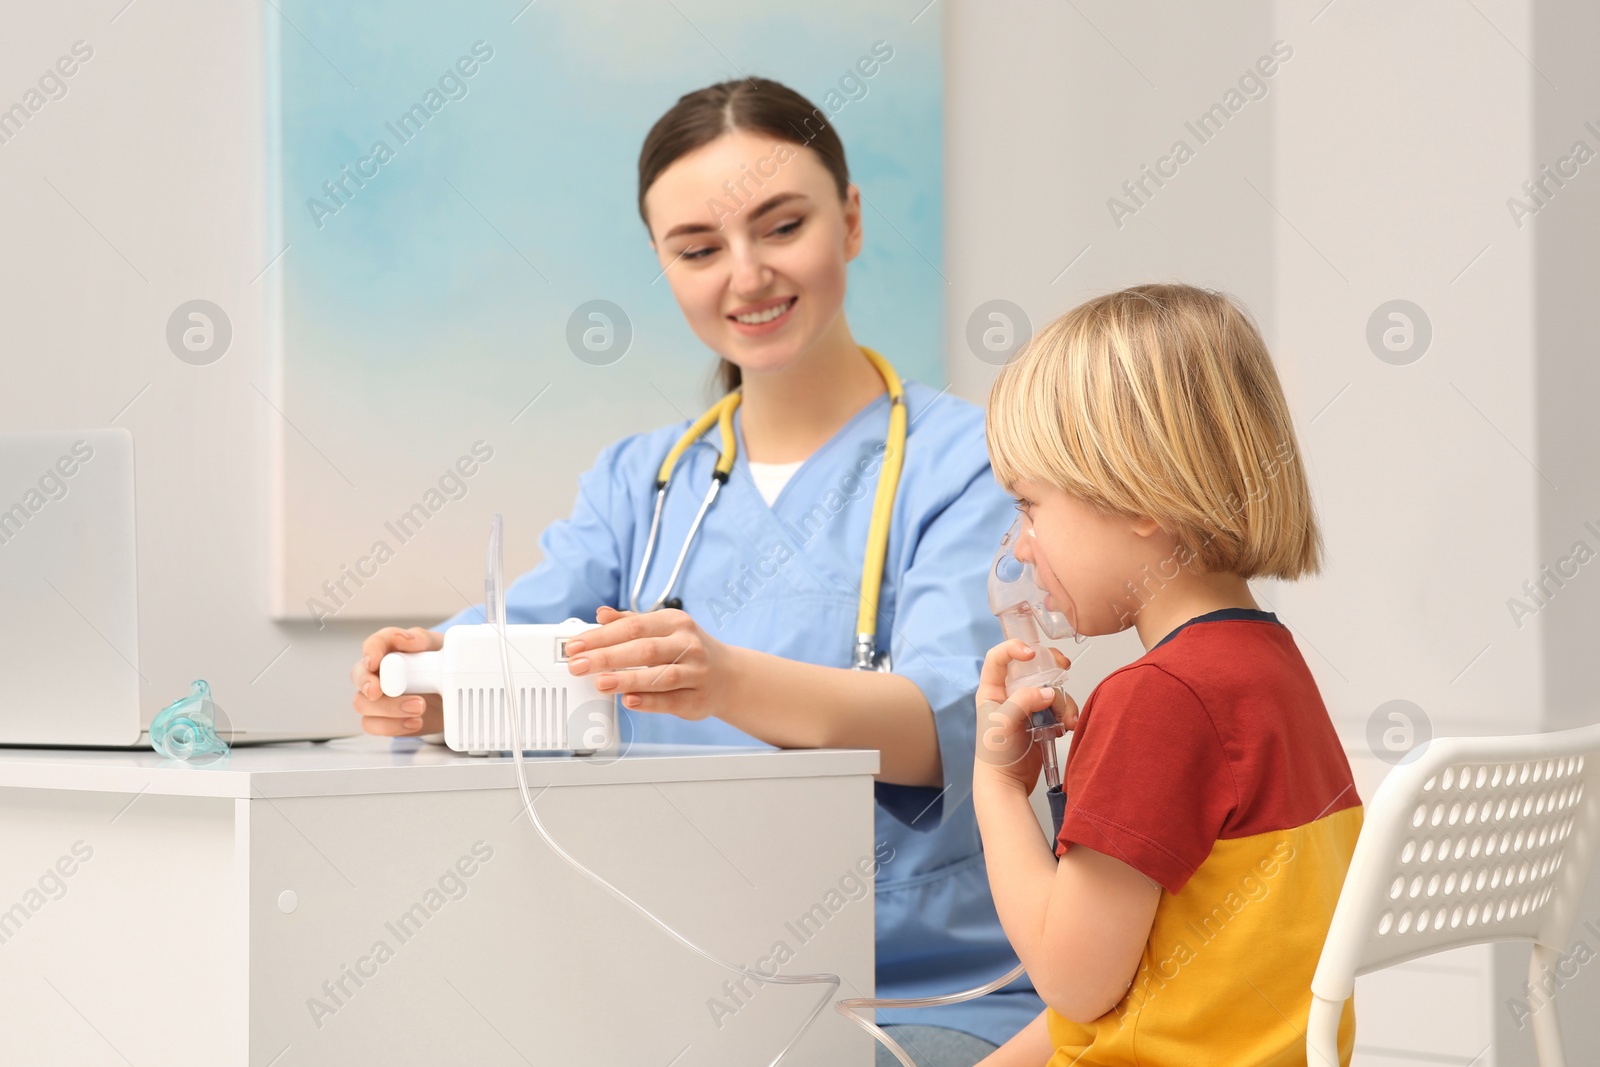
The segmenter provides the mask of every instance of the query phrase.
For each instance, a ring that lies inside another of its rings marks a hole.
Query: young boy
[[[1050,324],[996,380],[987,409],[992,468],[1025,517],[1016,555],[1034,566],[1048,608],[1065,612],[1079,633],[1093,637],[1135,627],[1146,653],[1096,686],[1082,709],[1051,689],[1004,693],[1007,664],[1034,655],[1022,642],[1008,642],[989,651],[977,696],[981,716],[973,793],[994,900],[1004,929],[1048,1009],[983,1063],[987,1067],[1304,1065],[1309,986],[1358,834],[1362,811],[1348,765],[1316,685],[1288,630],[1251,596],[1250,577],[1293,579],[1318,571],[1321,540],[1287,406],[1263,340],[1244,312],[1224,296],[1182,285],[1147,285],[1093,299]],[[1075,732],[1065,770],[1066,814],[1052,858],[1028,799],[1040,770],[1037,748],[1026,744],[1026,715],[1052,705]],[[1340,1028],[1341,1063],[1348,1064],[1354,1036],[1353,1007],[1346,1005]]]

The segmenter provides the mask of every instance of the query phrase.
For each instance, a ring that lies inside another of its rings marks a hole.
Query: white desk
[[[556,857],[523,816],[510,759],[462,757],[439,747],[368,738],[237,750],[227,763],[196,770],[149,753],[0,749],[0,1061],[20,1067],[399,1065],[739,1065],[763,1064],[793,1033],[828,987],[769,985],[730,999],[722,984],[736,976],[688,950]],[[846,980],[840,997],[873,991],[873,902],[870,892],[833,912],[812,910],[873,852],[873,752],[639,747],[608,763],[546,757],[528,760],[528,779],[542,822],[563,847],[692,940],[732,961],[755,965],[783,942],[794,955],[784,973],[832,971]],[[786,1064],[870,1064],[872,1040],[826,1007]],[[711,997],[737,1011],[714,1019]]]

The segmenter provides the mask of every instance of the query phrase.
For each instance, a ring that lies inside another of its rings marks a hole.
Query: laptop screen
[[[0,680],[0,744],[71,745],[129,745],[138,742],[140,731],[133,442],[127,429],[111,429],[0,434]]]

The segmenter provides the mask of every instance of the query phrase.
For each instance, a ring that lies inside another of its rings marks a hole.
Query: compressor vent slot
[[[456,691],[461,747],[468,750],[508,750],[513,747],[514,737],[503,686],[460,688]],[[571,747],[568,738],[568,694],[564,686],[518,687],[516,705],[521,721],[524,747],[529,750],[565,750]]]

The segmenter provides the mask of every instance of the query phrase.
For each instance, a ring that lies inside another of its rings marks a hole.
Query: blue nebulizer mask
[[[229,743],[218,733],[218,715],[208,684],[203,680],[194,680],[189,695],[169,705],[156,714],[149,729],[152,748],[166,757],[197,764],[214,762],[227,756],[230,751]]]

